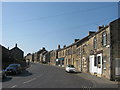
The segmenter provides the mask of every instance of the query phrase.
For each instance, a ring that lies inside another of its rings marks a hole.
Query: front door
[[[97,63],[98,61],[97,69],[97,73],[100,77],[102,73],[102,54],[97,54]]]
[[[97,60],[95,56],[96,55],[90,55],[89,59],[90,61],[89,65],[90,64],[89,66],[91,67],[89,69],[90,73],[95,74],[93,73],[97,73]]]

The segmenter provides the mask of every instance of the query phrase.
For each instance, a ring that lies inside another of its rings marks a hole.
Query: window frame
[[[102,34],[102,46],[106,46],[107,44],[107,34],[108,33],[104,32]]]
[[[97,39],[98,38],[94,37],[93,44],[93,48],[96,49],[97,49]]]

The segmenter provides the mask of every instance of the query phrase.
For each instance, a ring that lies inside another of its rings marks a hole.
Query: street
[[[110,88],[116,88],[119,86],[114,83],[107,81],[109,83],[103,83],[101,82],[99,83],[91,80],[84,77],[84,74],[80,73],[70,73],[64,72],[66,71],[62,68],[54,66],[44,65],[37,63],[32,63],[31,66],[21,73],[22,74],[17,75],[13,75],[9,76],[5,79],[4,79],[2,84],[2,88],[96,88],[100,87],[103,88],[101,87]],[[105,82],[104,80],[103,82]],[[104,87],[103,85],[104,84]]]

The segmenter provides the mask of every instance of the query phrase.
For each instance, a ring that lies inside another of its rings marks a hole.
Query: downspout
[[[109,23],[109,29],[110,35],[109,34],[110,44],[109,50],[110,60],[109,58],[110,62],[110,71],[109,76],[110,74],[110,79],[111,81],[113,77],[112,76],[112,67],[113,69],[112,64],[112,50],[111,39],[112,41],[111,36],[111,28],[110,27],[111,27]]]

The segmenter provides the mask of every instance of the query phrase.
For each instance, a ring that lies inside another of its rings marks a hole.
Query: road
[[[95,83],[91,81],[79,76],[80,75],[77,75],[81,73],[70,73],[64,72],[66,71],[62,68],[56,67],[54,66],[44,65],[36,63],[32,63],[30,67],[24,71],[22,72],[24,73],[14,76],[8,76],[7,79],[4,79],[2,84],[3,88],[93,88]]]

